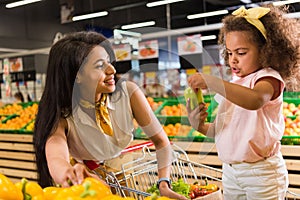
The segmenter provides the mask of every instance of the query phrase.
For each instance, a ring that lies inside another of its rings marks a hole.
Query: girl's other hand
[[[188,117],[189,121],[191,125],[195,130],[200,131],[202,126],[204,126],[206,119],[208,115],[207,111],[207,107],[206,107],[205,103],[202,103],[193,110],[190,107],[190,99],[188,99],[186,109],[187,107]]]

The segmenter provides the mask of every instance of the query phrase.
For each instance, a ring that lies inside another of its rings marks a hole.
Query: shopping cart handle
[[[136,151],[134,150],[139,150],[145,147],[153,146],[154,145],[151,141],[147,141],[142,143],[129,146],[123,150],[122,149],[121,154]],[[86,166],[90,169],[93,170],[99,167],[101,165],[92,160],[85,160],[83,161]],[[172,144],[172,142],[169,143]]]
[[[129,146],[120,152],[123,154],[124,153],[132,152],[136,150],[139,150],[146,146],[148,147],[154,145],[151,141],[147,141],[149,142],[145,142],[138,144],[130,146]]]
[[[141,149],[146,146],[149,147],[147,146],[152,146],[153,144],[153,143],[149,141],[150,142],[146,142],[130,146],[120,152],[123,153],[121,154],[130,152]],[[86,166],[91,170],[93,170],[99,167],[101,165],[92,160],[85,160],[83,161]]]

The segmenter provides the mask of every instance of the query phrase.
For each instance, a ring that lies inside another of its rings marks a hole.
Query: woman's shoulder
[[[139,88],[136,83],[135,83],[131,81],[125,81],[126,85],[126,88],[129,94],[131,94],[135,91],[139,89]]]
[[[133,88],[137,87],[137,84],[134,82],[130,81],[126,80],[128,81],[125,81],[127,88]]]

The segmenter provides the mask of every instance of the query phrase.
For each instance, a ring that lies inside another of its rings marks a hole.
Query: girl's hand
[[[196,130],[201,132],[201,127],[204,127],[205,122],[208,115],[207,110],[207,106],[206,108],[205,103],[202,103],[193,110],[190,107],[190,99],[188,99],[187,102],[186,109],[187,107],[188,117],[189,121],[192,127]]]
[[[188,85],[195,91],[193,92],[197,92],[199,88],[200,89],[207,89],[207,85],[201,73],[197,73],[192,75],[188,78]]]
[[[187,198],[182,195],[179,194],[171,190],[166,182],[161,182],[160,187],[159,185],[160,194],[161,196],[165,196],[169,198],[181,200],[188,200]]]

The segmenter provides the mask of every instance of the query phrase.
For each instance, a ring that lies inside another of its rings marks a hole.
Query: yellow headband
[[[247,10],[244,6],[241,6],[239,9],[235,10],[232,14],[239,17],[244,17],[247,21],[253,25],[261,32],[265,39],[267,38],[266,35],[266,31],[264,26],[262,23],[259,19],[265,15],[269,12],[270,12],[270,8],[265,8],[261,7],[251,8]]]

